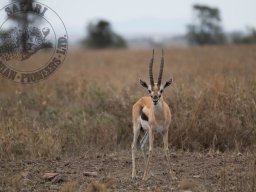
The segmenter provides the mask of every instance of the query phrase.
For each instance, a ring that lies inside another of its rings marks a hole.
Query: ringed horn
[[[154,50],[153,48],[152,57],[149,64],[149,73],[150,83],[153,88],[154,84],[153,71],[154,55]],[[160,86],[161,84],[163,74],[164,62],[164,52],[162,48],[162,56],[161,60],[159,73],[158,77],[158,81],[157,85]]]

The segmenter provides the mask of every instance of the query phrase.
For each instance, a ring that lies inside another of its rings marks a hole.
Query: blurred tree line
[[[189,44],[193,46],[196,45],[200,46],[201,45],[219,45],[227,43],[240,44],[251,44],[256,43],[256,29],[252,28],[250,28],[248,34],[236,33],[234,33],[229,36],[223,32],[223,30],[221,24],[221,17],[220,10],[217,8],[204,5],[196,4],[193,7],[193,22],[187,26],[187,37]]]
[[[243,34],[240,32],[234,32],[231,36],[231,40],[232,38],[233,43],[238,44],[252,44],[256,43],[256,29],[252,27],[249,27],[247,31],[248,31],[247,34]]]
[[[222,28],[221,21],[221,13],[219,9],[215,7],[211,7],[206,5],[195,4],[192,8],[193,8],[193,19],[192,23],[187,26],[187,32],[186,37],[190,45],[194,46],[209,45],[220,45],[228,43],[241,44],[251,44],[256,43],[256,28],[250,28],[246,34],[237,32],[230,34],[225,34]],[[81,42],[83,47],[96,49],[99,48],[123,48],[127,47],[127,43],[125,39],[120,35],[114,31],[109,21],[103,19],[99,20],[90,22],[86,29],[87,31],[87,36]],[[29,25],[33,25],[33,23],[40,23],[40,19],[37,17],[31,17],[34,15],[29,12],[24,13],[19,15],[13,15],[11,19],[22,27],[23,31],[19,44],[21,45],[21,52],[26,53],[28,50],[28,45],[27,41],[28,33],[26,29]],[[31,9],[32,5],[35,0],[20,0],[19,3],[25,4],[28,9]],[[11,29],[9,30],[4,30],[0,31],[0,36],[4,36],[11,33]],[[14,0],[10,0],[10,2],[17,2]]]
[[[104,48],[123,48],[127,46],[125,39],[120,35],[113,31],[111,24],[108,21],[104,20],[98,20],[95,22],[90,22],[88,26],[87,27],[87,37],[82,41],[82,45],[85,47],[97,49]]]
[[[191,23],[187,27],[187,31],[186,38],[190,46],[216,45],[221,45],[229,43],[234,44],[251,44],[256,43],[256,28],[249,28],[248,33],[244,33],[236,32],[228,34],[225,33],[222,27],[221,20],[221,13],[219,9],[215,7],[211,7],[206,5],[196,4],[192,6],[193,12],[193,19]],[[125,39],[120,35],[113,31],[111,24],[105,20],[98,20],[90,23],[87,27],[87,36],[82,42],[83,47],[92,48],[122,48],[127,47],[127,43]]]
[[[194,5],[193,7],[194,21],[193,23],[187,26],[188,30],[188,32],[187,36],[190,44],[193,45],[218,44],[223,44],[225,43],[225,39],[223,31],[221,25],[221,21],[220,12],[217,8],[213,8],[203,5]]]

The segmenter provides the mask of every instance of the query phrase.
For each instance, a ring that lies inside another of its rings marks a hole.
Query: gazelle
[[[163,136],[164,149],[172,180],[176,178],[171,166],[170,161],[168,145],[168,129],[170,125],[171,121],[171,115],[170,108],[164,100],[162,95],[165,88],[172,84],[172,77],[163,84],[162,83],[162,78],[164,65],[164,61],[163,50],[162,51],[162,55],[159,74],[157,83],[154,83],[153,73],[152,70],[154,59],[154,49],[149,65],[149,70],[150,86],[144,80],[139,80],[141,85],[148,90],[149,96],[142,97],[134,104],[132,109],[133,123],[133,132],[134,134],[132,146],[132,178],[135,178],[136,174],[135,165],[135,155],[137,144],[138,137],[141,130],[145,132],[145,134],[141,141],[141,149],[143,154],[145,165],[145,169],[144,173],[143,180],[147,180],[149,171],[149,165],[152,154],[154,135],[152,135],[156,132],[161,132]],[[146,145],[149,140],[149,145],[148,158],[146,152]]]

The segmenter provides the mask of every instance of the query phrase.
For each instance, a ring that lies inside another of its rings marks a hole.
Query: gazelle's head
[[[162,51],[162,56],[161,61],[159,74],[158,78],[158,82],[156,83],[154,83],[153,73],[152,71],[154,59],[154,48],[153,51],[152,57],[149,64],[149,71],[150,85],[148,85],[145,81],[141,80],[140,79],[140,83],[143,87],[148,89],[149,96],[152,98],[152,101],[154,105],[157,105],[160,99],[165,88],[172,84],[172,77],[163,84],[162,83],[162,77],[163,73],[164,63],[163,48]]]

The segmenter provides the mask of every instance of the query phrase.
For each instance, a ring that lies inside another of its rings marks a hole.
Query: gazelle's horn
[[[154,56],[154,48],[153,50],[152,57],[149,64],[149,73],[150,83],[153,88],[154,85],[154,81],[152,69],[153,68]]]
[[[158,79],[158,86],[162,85],[161,84],[163,72],[164,64],[164,57],[163,48],[162,51],[162,55],[160,67]]]

